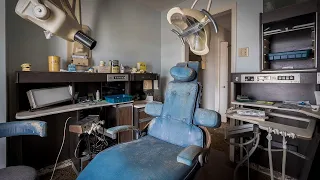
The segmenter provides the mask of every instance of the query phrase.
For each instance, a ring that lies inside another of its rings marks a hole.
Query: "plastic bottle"
[[[100,99],[100,94],[99,90],[97,90],[96,95],[96,100],[99,101]]]
[[[125,73],[125,69],[123,65],[121,63],[120,69],[120,73]]]

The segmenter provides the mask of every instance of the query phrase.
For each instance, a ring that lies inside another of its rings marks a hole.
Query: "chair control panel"
[[[301,79],[300,81],[301,78],[299,73],[294,73],[290,74],[242,74],[241,77],[241,83],[289,83],[287,84],[294,83],[300,83]]]
[[[107,77],[107,82],[118,82],[129,81],[129,75],[127,74],[108,74]]]

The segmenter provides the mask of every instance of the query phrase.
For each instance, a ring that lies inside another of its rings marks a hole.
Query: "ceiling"
[[[162,11],[170,8],[181,3],[186,0],[134,0],[149,7],[158,11]],[[231,11],[225,11],[227,12],[219,13],[219,14],[214,16],[214,17],[216,21],[219,25],[228,30],[231,31]]]
[[[162,11],[181,3],[182,2],[186,0],[136,0],[136,1],[145,5],[149,7],[158,11]]]

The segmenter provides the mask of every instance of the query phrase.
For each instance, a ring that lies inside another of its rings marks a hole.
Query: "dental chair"
[[[22,121],[18,122],[0,123],[0,138],[10,137],[17,136],[23,136],[30,135],[44,137],[47,135],[47,126],[46,122],[36,121]],[[34,180],[37,178],[37,174],[36,170],[30,167],[24,166],[12,166],[14,167],[9,167],[2,169],[0,169],[0,179],[3,180]]]
[[[79,176],[77,180],[105,180],[103,179],[118,180],[132,179],[139,180],[149,179],[156,180],[166,180],[191,179],[207,160],[210,149],[211,137],[206,127],[217,128],[221,126],[221,116],[216,112],[209,110],[199,108],[199,101],[201,97],[201,87],[197,80],[197,75],[199,68],[199,62],[191,62],[187,63],[181,63],[171,69],[171,74],[174,80],[168,84],[164,104],[157,102],[147,104],[145,110],[146,113],[155,117],[142,132],[130,126],[123,126],[107,129],[107,133],[115,135],[120,132],[128,130],[133,130],[137,132],[138,140],[114,146],[98,154],[89,164]]]

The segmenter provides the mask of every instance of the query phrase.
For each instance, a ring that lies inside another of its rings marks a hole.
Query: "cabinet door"
[[[133,106],[131,105],[127,105],[123,106],[119,106],[117,109],[117,116],[118,126],[126,125],[130,125],[133,126]],[[128,142],[133,140],[133,132],[131,131],[125,131],[127,132],[123,132],[119,133],[118,143],[123,143]]]

